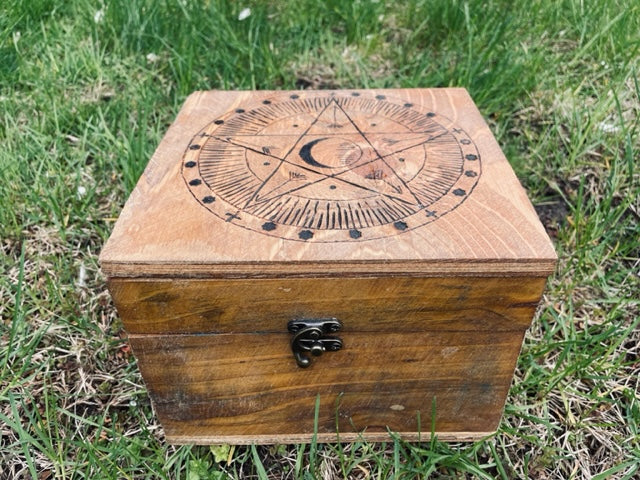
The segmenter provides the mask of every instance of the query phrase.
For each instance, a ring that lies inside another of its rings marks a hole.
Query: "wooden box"
[[[393,431],[410,440],[427,439],[432,429],[443,440],[473,440],[492,433],[498,426],[524,335],[556,260],[554,249],[516,177],[465,89],[323,91],[197,92],[190,96],[147,166],[101,254],[101,263],[156,411],[170,443],[282,443],[310,441],[316,432],[318,441],[386,440]]]

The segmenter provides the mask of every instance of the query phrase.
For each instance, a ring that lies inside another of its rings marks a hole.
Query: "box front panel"
[[[317,432],[322,438],[335,439],[336,426],[343,439],[362,432],[366,438],[388,439],[387,429],[414,437],[419,431],[427,438],[434,420],[438,435],[484,435],[494,430],[499,420],[523,334],[516,332],[486,332],[426,331],[418,333],[340,333],[345,348],[313,359],[310,367],[303,369],[296,365],[289,346],[290,338],[287,334],[244,334],[153,336],[132,336],[131,341],[156,409],[169,439],[176,442],[253,442],[257,434],[271,442],[280,441],[284,438],[310,441],[314,432],[314,412],[317,397],[320,403]]]
[[[388,431],[399,432],[406,438],[427,438],[433,424],[440,439],[478,438],[495,430],[499,421],[524,333],[529,324],[545,279],[449,278],[360,278],[336,279],[139,281],[133,283],[112,281],[114,295],[157,412],[171,442],[228,442],[232,443],[310,441],[314,433],[314,415],[317,398],[320,402],[317,432],[321,440],[350,439],[362,435],[371,440],[388,439]],[[308,369],[297,366],[286,325],[290,319],[336,317],[342,322],[342,330],[333,334],[343,341],[342,349],[312,358]]]

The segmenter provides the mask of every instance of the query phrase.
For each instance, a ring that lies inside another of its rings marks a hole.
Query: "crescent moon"
[[[309,142],[302,146],[299,152],[299,156],[303,159],[303,161],[312,166],[322,168],[332,168],[328,166],[320,163],[313,157],[311,150],[317,143],[327,139],[326,137],[324,138],[320,138]]]

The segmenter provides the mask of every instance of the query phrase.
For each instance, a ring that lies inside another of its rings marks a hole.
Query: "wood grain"
[[[288,435],[310,442],[314,429],[314,410],[316,397],[320,396],[319,434],[330,435],[336,432],[380,436],[389,430],[412,435],[430,431],[432,406],[435,400],[435,430],[438,435],[456,432],[476,432],[480,435],[495,430],[499,421],[524,332],[463,332],[436,330],[414,333],[343,332],[345,348],[317,357],[309,369],[300,369],[293,361],[289,347],[289,334],[254,334],[131,336],[131,342],[160,420],[170,440],[184,442],[221,441],[229,437],[245,437],[253,439],[258,435],[267,443],[276,443]]]
[[[553,270],[556,258],[553,248],[524,192],[472,100],[464,89],[393,90],[317,92],[198,92],[190,96],[159,147],[127,203],[100,258],[106,275],[136,277],[161,276],[181,277],[340,276],[349,271],[356,275],[414,274],[419,275],[547,275]],[[298,110],[288,116],[283,111],[293,105],[322,105]],[[250,118],[267,115],[259,128],[250,129]],[[305,130],[299,137],[292,134],[304,126]]]
[[[260,444],[267,445],[276,443],[282,445],[290,444],[311,443],[310,434],[297,434],[277,435],[277,443],[272,435],[215,435],[194,435],[187,433],[174,432],[166,434],[167,441],[173,444],[191,444],[206,445],[219,444],[242,445]],[[365,440],[369,442],[390,442],[396,437],[396,432],[333,432],[331,433],[320,433],[312,437],[319,443],[334,443],[361,442]],[[441,432],[436,435],[439,441],[454,442],[470,442],[480,440],[495,433],[493,430],[486,432]],[[431,439],[430,431],[425,432],[403,432],[399,435],[404,441],[426,442]]]
[[[111,279],[110,287],[157,412],[169,439],[178,443],[311,441],[316,396],[321,395],[320,440],[336,440],[336,420],[342,440],[362,436],[370,440],[388,439],[387,427],[411,440],[431,430],[431,402],[436,399],[436,430],[441,439],[479,438],[497,427],[524,333],[530,322],[545,283],[545,278],[380,278],[165,280]],[[317,357],[308,369],[301,369],[294,361],[286,326],[290,319],[336,317],[344,324],[339,334],[345,348]]]
[[[377,278],[174,280],[137,280],[117,278],[109,280],[109,287],[127,331],[132,334],[285,332],[287,321],[296,318],[319,318],[335,316],[343,322],[345,331],[417,331],[437,328],[471,332],[484,329],[504,331],[521,331],[528,327],[545,284],[545,278],[524,277],[512,278],[402,278]]]

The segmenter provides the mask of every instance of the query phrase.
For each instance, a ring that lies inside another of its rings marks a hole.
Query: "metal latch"
[[[288,329],[294,336],[291,342],[291,347],[296,361],[299,367],[306,368],[311,364],[310,358],[304,355],[307,352],[314,356],[319,356],[326,351],[337,351],[341,349],[343,345],[341,339],[337,337],[327,336],[327,334],[334,333],[340,330],[342,326],[341,322],[334,318],[323,318],[319,319],[297,319],[291,320],[288,324]]]

